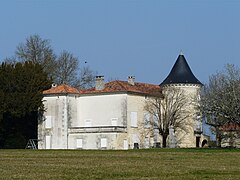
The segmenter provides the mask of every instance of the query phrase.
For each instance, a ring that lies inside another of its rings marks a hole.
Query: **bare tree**
[[[180,130],[187,131],[187,123],[189,122],[185,121],[193,114],[191,110],[191,108],[187,108],[188,106],[193,105],[193,100],[192,102],[191,98],[187,97],[185,91],[177,87],[168,87],[163,90],[163,97],[158,96],[149,98],[146,102],[145,109],[148,112],[153,116],[154,122],[154,127],[158,129],[159,133],[162,137],[163,142],[163,147],[166,147],[167,143],[167,138],[169,134],[169,127],[173,127],[176,130]]]
[[[44,69],[44,71],[48,73],[51,77],[52,76],[55,66],[55,61],[56,57],[50,44],[50,41],[47,39],[43,39],[38,35],[32,35],[27,38],[25,43],[22,43],[17,46],[16,53],[15,51],[17,58],[21,61],[31,61],[34,63],[38,63],[42,65]]]
[[[75,85],[77,80],[77,73],[79,65],[79,62],[77,57],[73,57],[75,56],[71,53],[65,50],[63,51],[62,51],[60,55],[57,59],[55,70],[55,83],[60,84],[62,84]]]
[[[221,142],[224,135],[220,128],[227,123],[233,123],[240,124],[240,92],[239,94],[240,88],[240,69],[228,63],[225,67],[224,71],[214,74],[209,77],[209,83],[205,85],[202,92],[201,101],[201,107],[202,113],[207,117],[207,123],[215,129],[217,144],[217,146],[221,146]]]
[[[138,121],[139,137],[140,147],[147,148],[149,148],[151,144],[151,142],[150,144],[151,138],[155,137],[154,136],[154,124],[153,119],[150,113],[149,112],[145,112],[144,114],[143,121]]]
[[[95,73],[91,70],[89,66],[82,66],[80,69],[80,64],[78,58],[73,55],[74,54],[67,52],[69,51],[63,51],[57,59],[57,64],[55,72],[56,82],[56,83],[60,84],[64,83],[72,86],[78,88],[85,89],[93,87],[95,82]]]
[[[31,35],[25,40],[27,41],[18,45],[16,51],[16,56],[17,60],[24,61],[31,61],[34,63],[40,63],[43,67],[45,72],[49,75],[55,83],[60,84],[65,83],[72,86],[82,88],[89,88],[94,86],[95,73],[88,67],[84,67],[83,65],[80,69],[79,59],[71,53],[67,51],[62,51],[58,58],[54,53],[52,48],[50,44],[50,40],[46,39],[42,39],[39,35]],[[8,59],[13,61],[14,59]]]
[[[89,66],[85,66],[81,68],[79,73],[78,78],[75,85],[74,86],[82,89],[86,89],[94,87],[95,83],[95,80],[96,72],[92,71]]]
[[[11,64],[15,65],[18,61],[17,61],[16,57],[8,57],[4,59],[3,62],[7,64]]]

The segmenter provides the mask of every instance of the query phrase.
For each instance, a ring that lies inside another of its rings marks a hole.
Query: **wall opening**
[[[208,146],[208,142],[205,138],[202,142],[202,147],[207,147]]]
[[[200,146],[200,137],[196,137],[196,147],[199,148]]]

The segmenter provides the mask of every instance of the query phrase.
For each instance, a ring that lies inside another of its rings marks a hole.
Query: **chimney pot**
[[[128,83],[132,85],[135,85],[135,76],[128,76]]]
[[[58,86],[56,85],[58,84],[54,83],[52,84],[52,88],[54,88]]]
[[[95,85],[95,89],[98,90],[103,90],[105,86],[104,80],[104,76],[96,76]]]

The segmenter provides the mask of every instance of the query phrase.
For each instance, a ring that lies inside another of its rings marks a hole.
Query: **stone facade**
[[[187,148],[197,147],[201,147],[200,141],[201,143],[205,138],[202,134],[202,123],[198,116],[198,109],[197,109],[201,86],[200,85],[186,84],[176,84],[174,85],[169,85],[162,88],[166,88],[175,87],[173,88],[178,88],[183,91],[184,95],[185,95],[189,102],[187,103],[186,104],[184,108],[186,108],[189,113],[189,115],[184,121],[184,126],[186,126],[182,129],[174,129],[176,147]],[[200,138],[199,139],[199,140],[196,139]],[[199,143],[198,145],[196,144]]]
[[[39,141],[38,146],[39,149],[126,149],[141,148],[162,147],[162,139],[156,127],[152,124],[146,124],[146,121],[153,122],[155,118],[145,110],[146,101],[152,97],[162,97],[162,91],[169,87],[174,87],[182,89],[186,97],[196,105],[197,101],[193,101],[192,97],[198,97],[200,89],[202,85],[193,75],[183,55],[179,55],[178,59],[169,75],[160,86],[156,85],[135,82],[135,76],[129,76],[127,81],[113,81],[105,84],[103,76],[96,76],[96,87],[88,90],[81,90],[70,87],[66,85],[55,86],[50,89],[43,92],[44,96],[43,100],[45,111],[42,119],[39,120],[38,131],[38,137]],[[184,107],[189,110],[189,115],[184,124],[186,131],[179,129],[170,128],[170,134],[167,140],[167,147],[201,147],[201,143],[207,138],[202,135],[202,125],[199,118],[196,114],[196,110],[193,105]]]
[[[45,112],[43,118],[39,123],[38,132],[38,138],[41,140],[38,145],[39,149],[122,149],[145,148],[149,148],[163,145],[162,144],[162,139],[157,130],[150,126],[146,127],[144,123],[146,116],[151,119],[154,118],[144,110],[144,109],[148,96],[147,94],[128,92],[112,92],[106,93],[80,94],[68,93],[65,92],[61,93],[45,94],[43,100],[46,111]],[[199,143],[203,142],[203,136],[200,134],[196,134],[196,116],[192,115],[187,121],[188,127],[188,132],[175,131],[174,141],[176,142],[175,147],[196,147],[196,136],[200,137]],[[189,97],[199,92],[199,86],[183,86],[184,89]],[[169,136],[168,142],[168,146],[171,147],[170,141],[171,136]],[[191,112],[195,110],[191,106],[186,108],[192,108]]]

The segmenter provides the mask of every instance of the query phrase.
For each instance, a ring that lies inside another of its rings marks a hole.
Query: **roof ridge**
[[[158,84],[148,83],[136,82],[134,83],[143,84],[156,86],[160,86]]]
[[[158,84],[148,83],[139,82],[135,82],[135,83],[140,84],[144,84],[148,85],[159,86]],[[128,83],[128,81],[120,80],[115,80],[107,83],[116,82],[123,82]]]

